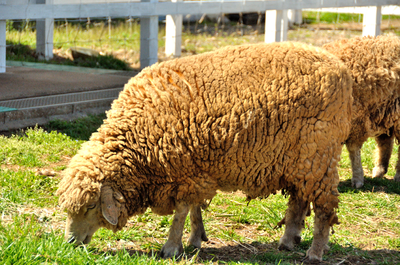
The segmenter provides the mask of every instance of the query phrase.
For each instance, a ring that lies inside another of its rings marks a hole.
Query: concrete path
[[[103,113],[110,108],[112,102],[118,95],[130,78],[137,74],[139,71],[122,71],[95,69],[80,67],[54,65],[35,63],[7,62],[7,72],[0,74],[0,131],[10,130],[45,124],[52,119],[72,119],[89,114],[94,114]]]
[[[95,69],[80,67],[67,66],[47,65],[36,63],[26,63],[22,64],[18,62],[9,62],[8,65],[14,65],[7,68],[6,73],[0,73],[0,101],[14,99],[51,95],[87,91],[120,87],[123,87],[132,76],[138,72],[130,72],[109,70]]]

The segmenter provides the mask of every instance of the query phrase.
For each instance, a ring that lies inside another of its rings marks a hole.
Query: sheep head
[[[120,214],[123,212],[122,208],[125,201],[123,195],[118,191],[114,191],[109,184],[102,184],[100,191],[100,195],[89,199],[86,203],[82,205],[78,211],[72,211],[68,210],[68,215],[66,224],[65,237],[68,242],[77,244],[87,244],[90,242],[93,235],[99,228],[104,227],[116,231],[126,223],[121,224],[119,221]]]

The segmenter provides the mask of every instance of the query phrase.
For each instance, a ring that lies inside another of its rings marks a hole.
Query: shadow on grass
[[[395,182],[392,177],[386,176],[383,178],[375,178],[365,177],[365,181],[363,187],[359,189],[352,187],[350,179],[343,181],[340,182],[338,188],[340,193],[348,193],[371,192],[383,192],[393,194],[400,194],[400,182]]]
[[[312,239],[301,242],[293,251],[281,251],[277,250],[277,242],[267,243],[262,243],[255,241],[249,244],[245,243],[241,243],[231,244],[227,246],[213,246],[209,243],[203,243],[203,248],[199,251],[195,250],[189,251],[186,249],[184,255],[176,260],[179,262],[194,264],[212,263],[221,264],[239,263],[254,264],[311,264],[305,257],[307,249],[311,246]],[[350,246],[343,246],[331,242],[329,251],[324,254],[322,263],[317,264],[400,264],[400,252],[398,251],[384,249],[376,250],[364,250]],[[159,256],[159,251],[144,252],[146,251],[132,249],[125,249],[132,256],[141,256],[147,258],[155,258],[160,261],[165,260]],[[115,255],[117,251],[110,251],[106,254]]]
[[[309,241],[304,241],[292,251],[277,251],[277,243],[263,244],[258,242],[254,242],[249,245],[254,246],[257,252],[249,247],[244,245],[236,245],[218,248],[204,248],[200,251],[199,256],[200,261],[227,262],[231,261],[238,262],[244,262],[254,264],[304,264],[311,263],[305,258],[307,249],[311,246],[311,240]],[[343,246],[333,243],[335,244],[330,244],[331,249],[326,253],[324,255],[322,264],[375,264],[379,263],[388,264],[400,264],[400,252],[398,251],[382,249],[383,250],[363,250],[349,246]]]

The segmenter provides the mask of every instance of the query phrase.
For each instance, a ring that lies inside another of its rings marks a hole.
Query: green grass
[[[14,165],[28,167],[42,167],[61,161],[64,155],[65,156],[71,157],[81,145],[82,141],[72,139],[67,135],[53,131],[49,132],[37,128],[35,129],[29,129],[20,135],[13,135],[8,138],[0,135],[0,163],[7,165]]]
[[[56,204],[57,202],[54,196],[58,179],[47,177],[49,176],[38,176],[33,172],[29,170],[20,170],[16,171],[7,169],[0,169],[0,192],[2,200],[0,203],[0,209],[6,210],[8,202],[14,205],[18,204],[22,204],[40,207],[48,206],[50,207]]]
[[[313,24],[318,22],[318,14],[319,16],[319,21],[323,23],[333,23],[354,22],[363,22],[363,14],[342,13],[324,12],[306,11],[302,12],[303,16],[303,20],[307,23]],[[400,19],[400,16],[392,15],[384,15],[383,17],[382,15],[382,20],[396,19]]]
[[[332,23],[353,22],[362,22],[363,20],[363,15],[361,14],[339,13],[325,12],[304,11],[303,14],[303,20],[307,23],[311,24],[316,23],[318,23],[318,14],[319,16],[319,21],[323,23]]]
[[[30,129],[16,135],[0,138],[0,155],[1,159],[0,180],[0,264],[179,264],[300,264],[312,242],[313,215],[306,220],[301,243],[293,252],[277,251],[277,244],[284,228],[274,229],[275,225],[283,218],[288,198],[280,194],[261,200],[253,200],[248,204],[245,197],[240,193],[219,193],[203,213],[206,231],[210,241],[204,244],[202,249],[199,253],[185,245],[185,255],[182,260],[160,259],[157,255],[166,239],[173,216],[157,216],[149,210],[142,215],[133,217],[129,220],[126,228],[114,234],[109,230],[101,229],[97,232],[88,246],[75,248],[63,241],[63,230],[66,214],[57,204],[55,193],[59,179],[60,170],[64,169],[70,157],[74,155],[82,143],[102,122],[104,115],[86,117],[74,122],[54,121],[45,127],[56,131],[49,132],[38,128]],[[370,178],[373,167],[373,154],[376,146],[374,140],[370,139],[363,145],[362,156],[366,180],[365,186],[357,191],[350,185],[351,169],[347,150],[344,148],[339,168],[341,179],[339,189],[341,193],[338,214],[341,224],[334,227],[335,233],[330,238],[330,251],[324,255],[324,263],[329,264],[345,263],[373,264],[395,264],[400,262],[400,184],[393,182],[397,146],[392,157],[387,179],[374,179]],[[55,170],[58,174],[54,177],[36,175],[35,170],[43,167]],[[184,243],[187,239],[190,231],[190,223],[187,218],[184,229]],[[90,124],[85,131],[85,124]]]
[[[58,179],[36,174],[35,170],[48,168],[59,171],[65,168],[66,161],[76,153],[83,141],[72,139],[67,135],[54,131],[48,132],[38,128],[34,128],[15,134],[10,137],[0,136],[0,163],[2,166],[0,169],[0,195],[2,199],[0,202],[0,211],[7,211],[7,205],[29,205],[37,207],[50,206],[54,206],[57,201],[53,195],[57,187]]]
[[[66,135],[74,139],[89,140],[90,135],[96,130],[106,117],[105,113],[98,115],[91,115],[84,117],[71,121],[55,120],[51,121],[45,126],[48,131],[56,131],[61,132]]]
[[[59,231],[52,231],[48,232],[43,229],[44,224],[33,215],[22,215],[13,217],[13,224],[3,224],[0,220],[0,258],[1,264],[97,264],[168,264],[157,259],[155,255],[148,255],[139,252],[135,253],[131,253],[123,249],[117,251],[113,253],[105,253],[89,247],[74,247],[64,241]]]

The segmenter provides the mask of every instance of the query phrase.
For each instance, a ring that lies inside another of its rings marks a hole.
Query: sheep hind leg
[[[189,206],[185,204],[177,204],[175,209],[175,213],[174,217],[169,233],[168,240],[164,245],[161,250],[160,256],[163,258],[167,258],[175,256],[178,256],[183,253],[182,237],[183,231],[184,226],[187,215],[189,211]]]
[[[352,172],[352,178],[351,183],[352,181],[352,186],[356,188],[361,188],[364,184],[364,174],[361,161],[361,145],[359,145],[351,143],[346,143],[346,146],[349,152],[350,160],[351,160]]]
[[[396,164],[396,173],[394,177],[394,181],[399,182],[400,182],[400,148],[399,146],[398,155],[398,156]]]
[[[384,134],[377,137],[376,138],[378,149],[377,157],[374,169],[373,170],[373,178],[382,178],[387,172],[392,151],[393,148],[394,136],[392,132],[390,135]]]
[[[328,245],[329,238],[330,226],[338,222],[336,214],[333,209],[330,213],[325,211],[321,207],[314,205],[314,210],[315,214],[314,221],[314,225],[313,240],[312,245],[307,252],[307,258],[312,262],[317,261],[321,262],[324,251],[330,250]]]
[[[396,169],[396,173],[394,177],[394,181],[399,182],[400,182],[400,145],[399,148],[397,155]],[[396,143],[399,144],[400,142],[400,133],[399,128],[396,128],[395,126],[394,135],[395,133]]]
[[[201,247],[201,242],[204,241],[208,241],[204,227],[203,221],[202,218],[201,207],[198,205],[192,205],[190,209],[191,232],[190,236],[188,240],[188,245],[193,246],[196,248],[200,249]]]
[[[282,220],[280,224],[285,224],[285,230],[284,234],[280,240],[278,248],[280,250],[292,250],[296,244],[299,244],[301,240],[301,233],[304,226],[304,221],[306,217],[310,215],[310,205],[309,203],[295,197],[295,196],[291,195],[289,199],[288,208],[285,215],[284,220]]]

